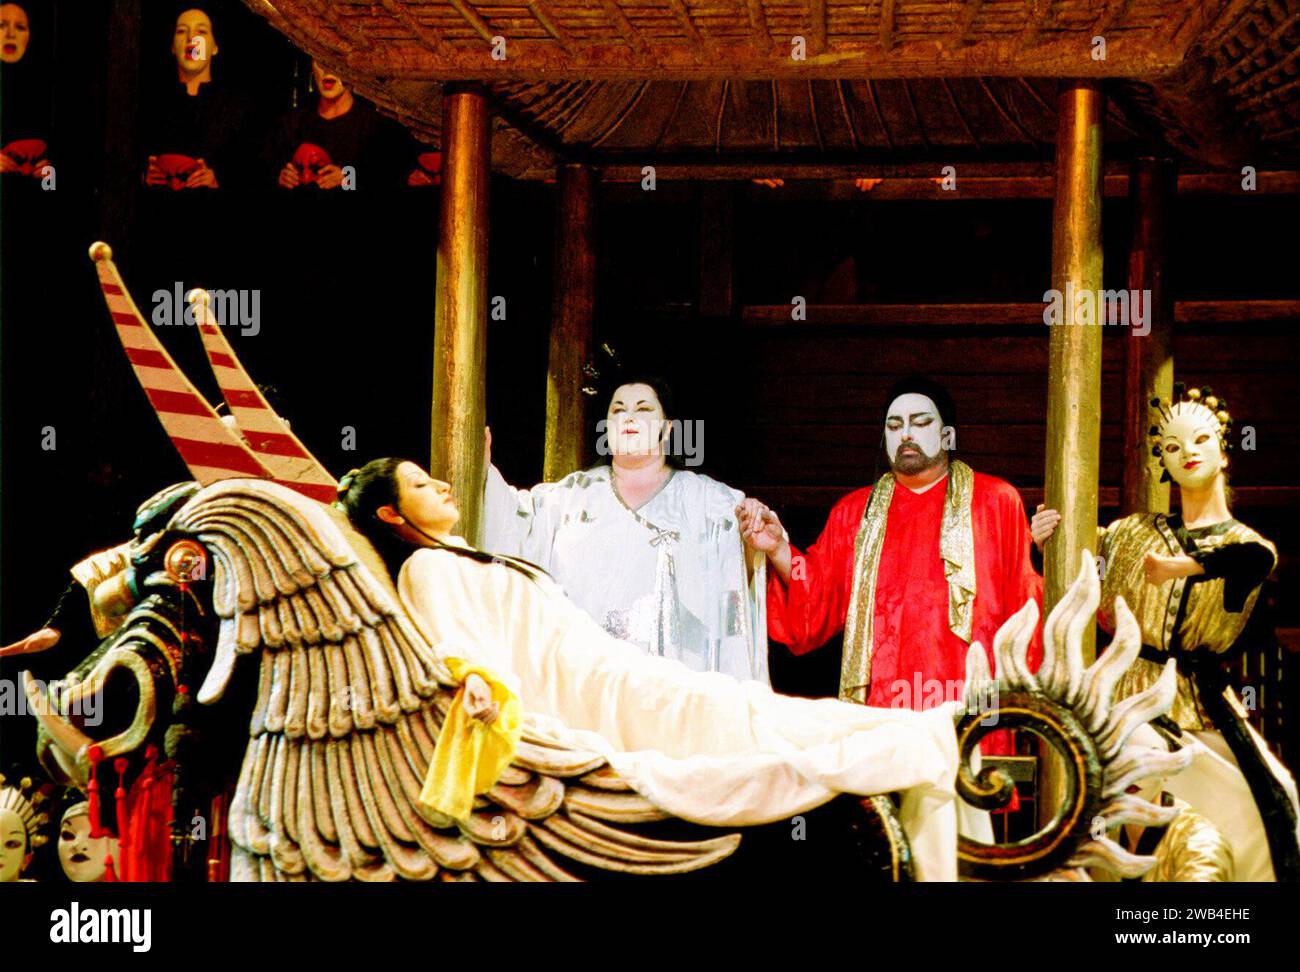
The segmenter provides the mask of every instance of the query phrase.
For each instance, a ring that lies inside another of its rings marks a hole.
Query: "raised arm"
[[[510,485],[491,461],[491,431],[485,430],[487,469],[483,506],[483,548],[488,552],[520,557],[546,569],[551,570],[551,556],[556,530],[560,522],[560,508],[570,488],[571,480],[569,476],[557,483],[542,483],[530,489],[520,489]]]
[[[780,542],[767,555],[772,566],[767,583],[767,611],[768,633],[772,639],[787,645],[798,655],[822,646],[844,628],[851,586],[854,543],[869,494],[869,487],[846,496],[834,507],[817,541],[805,553],[790,543],[782,530]]]

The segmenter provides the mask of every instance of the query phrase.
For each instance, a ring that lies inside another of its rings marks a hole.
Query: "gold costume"
[[[1225,609],[1223,578],[1179,578],[1157,585],[1147,583],[1143,562],[1148,552],[1166,556],[1187,555],[1166,514],[1141,514],[1124,517],[1099,532],[1104,571],[1098,621],[1108,632],[1115,629],[1114,599],[1121,594],[1140,625],[1143,644],[1167,653],[1177,639],[1182,650],[1208,650],[1220,654],[1231,648],[1243,631],[1258,598],[1259,585],[1249,592],[1242,610],[1234,612]],[[1219,524],[1186,531],[1201,554],[1234,543],[1257,543],[1267,548],[1276,564],[1276,547],[1257,532],[1233,519]],[[1193,680],[1179,671],[1177,696],[1169,716],[1183,729],[1197,731],[1214,728]],[[1129,697],[1157,681],[1163,666],[1140,657],[1122,678],[1117,689],[1117,698]],[[1233,691],[1224,694],[1242,719],[1247,715]],[[1184,596],[1187,602],[1179,625],[1178,620]]]
[[[1161,828],[1146,830],[1130,850],[1155,856],[1156,864],[1139,879],[1143,882],[1175,883],[1210,882],[1230,882],[1234,880],[1235,870],[1230,844],[1210,821],[1182,801],[1175,800],[1166,793],[1162,795],[1162,806],[1180,806],[1181,812],[1164,830],[1153,851],[1146,846]],[[1113,881],[1119,879],[1100,871],[1092,875],[1096,881]]]

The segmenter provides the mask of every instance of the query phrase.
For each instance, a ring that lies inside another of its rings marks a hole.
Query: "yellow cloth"
[[[454,678],[461,683],[438,738],[431,763],[420,796],[421,802],[454,819],[466,819],[472,810],[474,797],[491,789],[513,758],[522,732],[522,711],[517,696],[490,671],[458,658],[446,658],[446,662]],[[498,706],[498,717],[490,725],[470,717],[465,710],[465,681],[471,673],[481,676],[489,687],[492,699]]]

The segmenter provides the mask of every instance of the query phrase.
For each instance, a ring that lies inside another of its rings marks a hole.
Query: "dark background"
[[[261,291],[261,331],[251,338],[227,331],[240,357],[305,443],[336,476],[379,455],[428,459],[438,189],[370,189],[313,196],[262,188],[159,196],[138,187],[144,158],[127,158],[150,87],[170,83],[172,22],[184,4],[148,3],[140,36],[115,35],[110,2],[31,3],[33,63],[45,70],[31,97],[49,101],[57,192],[17,192],[6,177],[0,205],[0,642],[16,639],[43,623],[77,559],[127,538],[136,506],[164,485],[188,478],[127,365],[100,296],[87,248],[96,238],[110,242],[128,287],[143,310],[155,291],[181,285]],[[960,408],[959,456],[1027,491],[1042,490],[1048,329],[971,327],[764,328],[699,314],[701,238],[711,232],[699,185],[661,181],[655,193],[630,185],[603,185],[599,201],[597,333],[631,368],[661,372],[675,384],[682,417],[705,421],[704,472],[773,504],[800,546],[815,538],[834,499],[871,481],[885,388],[908,371],[926,371],[948,383]],[[734,187],[734,305],[880,302],[1039,301],[1050,277],[1050,201],[792,202],[779,190]],[[493,178],[488,295],[506,297],[507,320],[489,322],[488,411],[495,460],[510,482],[531,485],[541,474],[556,186]],[[1179,378],[1211,384],[1229,400],[1238,425],[1256,428],[1258,448],[1234,454],[1233,485],[1300,487],[1297,322],[1186,327],[1174,339]],[[1296,196],[1179,199],[1172,218],[1170,274],[1178,299],[1297,297]],[[210,3],[220,53],[213,71],[255,108],[246,140],[255,154],[272,118],[304,99],[307,61],[267,24],[238,3]],[[1236,515],[1278,542],[1282,558],[1270,596],[1282,627],[1300,627],[1300,535],[1292,502],[1237,506]],[[1102,485],[1119,486],[1124,332],[1116,327],[1105,334]],[[840,654],[833,645],[798,660],[774,645],[775,687],[800,694],[834,694]],[[1104,206],[1107,287],[1124,287],[1129,235],[1128,202],[1117,198]],[[203,393],[220,401],[196,333],[180,326],[156,331]],[[0,770],[28,758],[26,724],[4,719]],[[88,646],[27,661],[42,678],[62,675]],[[55,429],[57,449],[41,448],[45,428]],[[355,429],[355,452],[341,447],[347,428]],[[1294,748],[1294,726],[1276,741]]]

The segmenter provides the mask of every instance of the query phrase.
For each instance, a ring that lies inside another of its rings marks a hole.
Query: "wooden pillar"
[[[566,164],[559,167],[553,309],[549,349],[546,401],[547,405],[543,480],[553,482],[586,465],[592,452],[587,421],[587,404],[590,397],[581,391],[586,382],[582,368],[592,360],[596,272],[595,230],[597,177],[590,165]]]
[[[1052,288],[1063,295],[1064,314],[1050,330],[1045,494],[1047,506],[1061,511],[1062,521],[1045,549],[1044,616],[1057,603],[1077,575],[1082,550],[1096,551],[1100,418],[1100,387],[1103,326],[1082,316],[1083,293],[1090,293],[1096,310],[1096,296],[1102,287],[1102,246],[1101,242],[1103,95],[1095,82],[1072,81],[1060,90],[1053,220]],[[1083,642],[1086,663],[1095,658],[1095,627],[1090,625]]]
[[[1172,160],[1159,158],[1138,158],[1132,165],[1129,196],[1132,214],[1132,240],[1129,258],[1128,281],[1129,294],[1150,292],[1150,307],[1145,309],[1149,332],[1141,337],[1131,329],[1125,344],[1124,466],[1120,513],[1169,512],[1170,492],[1168,483],[1162,483],[1150,451],[1151,397],[1169,397],[1172,393],[1173,374],[1172,341],[1173,301],[1166,274],[1168,220],[1176,191],[1176,177]]]
[[[698,316],[704,318],[730,318],[734,310],[734,183],[710,181],[700,184],[700,251]]]
[[[437,258],[432,424],[430,474],[450,482],[462,517],[457,530],[472,544],[478,544],[485,471],[484,455],[489,160],[489,117],[486,96],[478,88],[449,86],[444,90],[442,125],[443,176]]]

